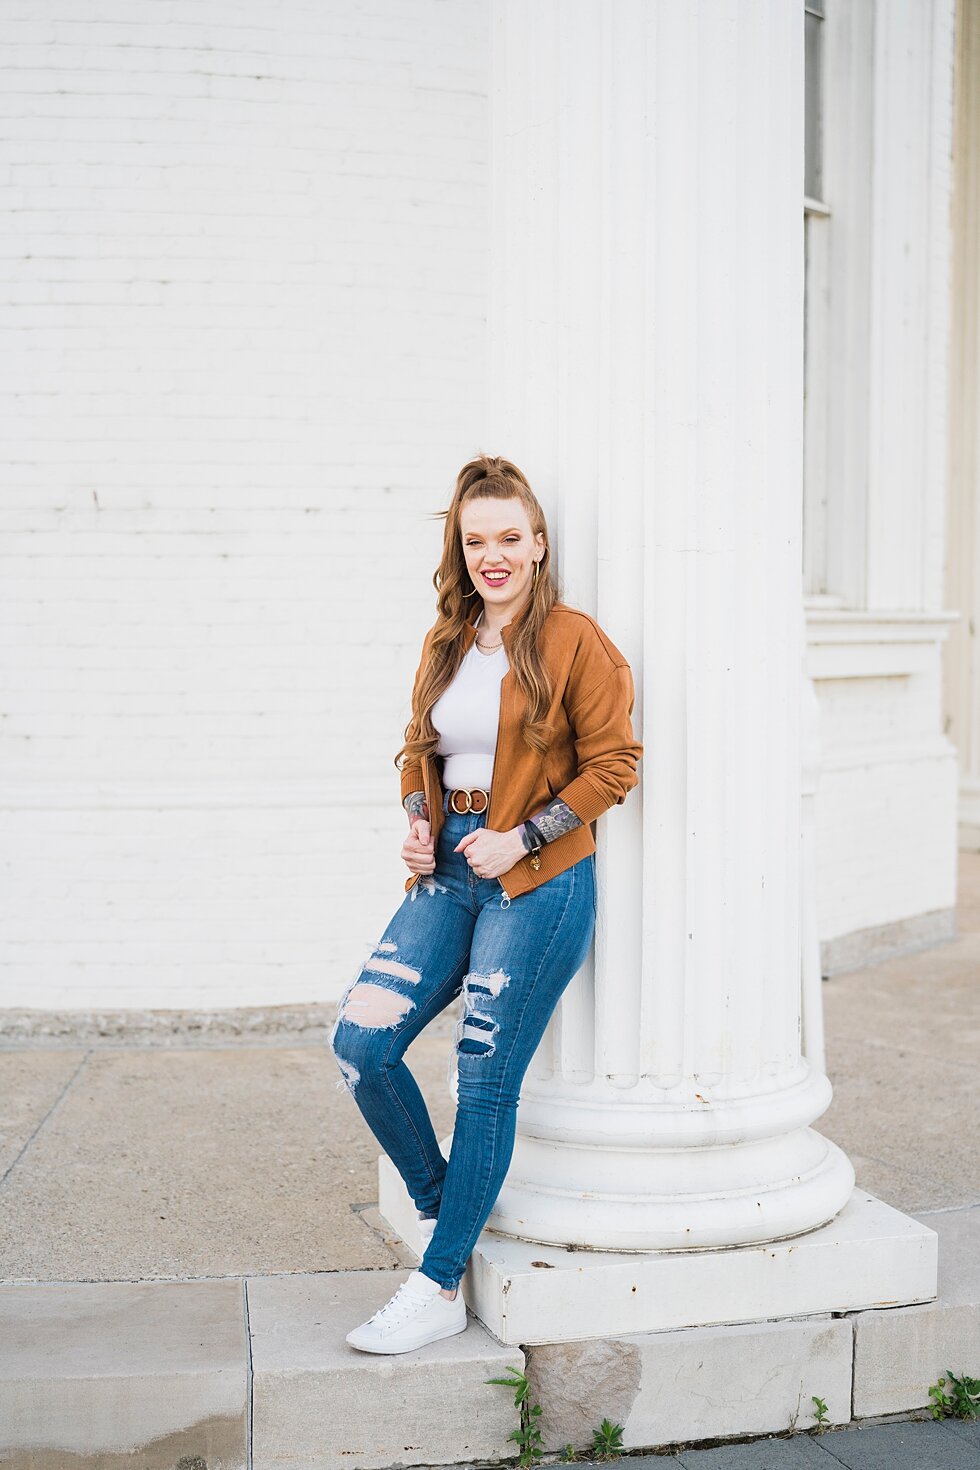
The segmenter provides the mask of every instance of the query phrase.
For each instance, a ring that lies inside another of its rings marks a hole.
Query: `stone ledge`
[[[929,1213],[918,1217],[939,1235],[939,1291],[934,1302],[895,1309],[867,1311],[853,1316],[855,1343],[853,1413],[860,1418],[929,1406],[928,1388],[948,1371],[980,1375],[980,1205],[961,1209]]]
[[[811,1232],[768,1244],[687,1251],[615,1252],[565,1248],[533,1243],[484,1229],[472,1254],[462,1284],[468,1305],[499,1341],[527,1346],[685,1328],[800,1317],[935,1299],[937,1288],[937,1236],[934,1230],[857,1188],[841,1212],[829,1223]],[[416,1212],[402,1180],[385,1154],[379,1157],[380,1213],[414,1249],[419,1245]]]
[[[72,1010],[35,1010],[9,1007],[0,1011],[0,1043],[6,1047],[55,1046],[225,1046],[238,1042],[249,1045],[282,1043],[323,1042],[330,1034],[337,1008],[335,1003],[276,1006],[215,1010],[151,1010],[129,1009]]]
[[[942,909],[851,932],[822,941],[820,945],[820,966],[823,978],[831,978],[924,950],[955,939],[957,935],[955,909]]]
[[[73,1047],[208,1047],[321,1044],[328,1040],[338,1009],[337,1001],[279,1006],[264,1006],[201,1010],[180,1009],[144,1010],[134,1008],[86,1010],[49,1010],[7,1007],[0,1009],[0,1046],[6,1049]],[[426,1028],[429,1036],[452,1035],[453,1017],[445,1013],[434,1018]]]

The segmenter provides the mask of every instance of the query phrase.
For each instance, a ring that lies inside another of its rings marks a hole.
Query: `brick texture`
[[[96,0],[82,9],[24,0],[4,4],[0,134],[0,396],[0,648],[4,896],[0,946],[0,1004],[70,1007],[264,1004],[334,998],[401,898],[403,820],[392,757],[400,742],[421,635],[431,621],[442,524],[428,517],[446,504],[459,465],[482,447],[487,276],[487,9],[482,0],[347,0],[329,5]]]

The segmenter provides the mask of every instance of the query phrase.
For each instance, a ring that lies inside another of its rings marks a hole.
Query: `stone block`
[[[827,1317],[621,1336],[609,1339],[536,1346],[530,1350],[528,1373],[535,1399],[544,1409],[539,1423],[548,1450],[556,1450],[571,1442],[579,1450],[591,1447],[593,1431],[605,1417],[624,1426],[623,1445],[632,1448],[650,1448],[727,1436],[768,1433],[807,1428],[816,1423],[812,1394],[825,1399],[831,1424],[850,1420],[852,1337],[849,1321]]]
[[[855,1344],[853,1409],[855,1417],[869,1417],[929,1406],[928,1388],[949,1370],[980,1377],[980,1207],[924,1214],[921,1218],[939,1237],[939,1281],[937,1298],[930,1303],[853,1314]]]
[[[242,1282],[216,1281],[3,1286],[0,1290],[0,1465],[9,1470],[119,1470],[138,1464],[141,1470],[170,1470],[180,1460],[204,1462],[210,1470],[245,1470],[248,1382]]]
[[[253,1470],[321,1470],[443,1464],[465,1461],[513,1459],[517,1445],[507,1437],[519,1423],[513,1392],[486,1379],[505,1376],[508,1365],[524,1368],[521,1350],[499,1346],[472,1315],[464,1332],[401,1355],[371,1354],[349,1347],[345,1334],[385,1303],[408,1274],[408,1270],[253,1278],[247,1284],[253,1371]]]

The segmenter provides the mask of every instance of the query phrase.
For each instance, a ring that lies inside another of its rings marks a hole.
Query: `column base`
[[[804,1234],[764,1244],[678,1251],[616,1252],[538,1244],[484,1230],[472,1254],[462,1284],[467,1306],[503,1345],[554,1343],[629,1333],[768,1320],[933,1301],[938,1289],[938,1234],[858,1188],[831,1222]],[[388,1156],[379,1156],[379,1205],[381,1214],[411,1247],[420,1246],[415,1207]]]
[[[554,1245],[616,1252],[709,1249],[765,1243],[810,1232],[831,1221],[850,1199],[855,1183],[854,1167],[841,1148],[811,1127],[801,1127],[735,1143],[720,1143],[713,1146],[628,1148],[605,1137],[602,1149],[578,1142],[574,1135],[560,1140],[531,1134],[532,1121],[518,1128],[513,1158],[486,1225],[498,1233]],[[738,1119],[738,1110],[717,1108],[718,1118]]]
[[[658,1105],[648,1081],[618,1096],[599,1086],[572,1085],[557,1079],[541,1084],[535,1078],[522,1090],[513,1157],[487,1225],[495,1231],[527,1240],[607,1251],[693,1250],[759,1244],[812,1231],[835,1218],[850,1198],[855,1182],[854,1168],[841,1148],[809,1125],[824,1113],[832,1097],[830,1080],[802,1059],[772,1090],[728,1096],[712,1091],[710,1106]]]

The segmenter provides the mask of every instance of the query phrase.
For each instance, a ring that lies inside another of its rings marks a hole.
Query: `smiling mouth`
[[[483,572],[481,574],[484,580],[491,586],[499,586],[504,584],[509,578],[510,573],[500,574],[490,574]]]

